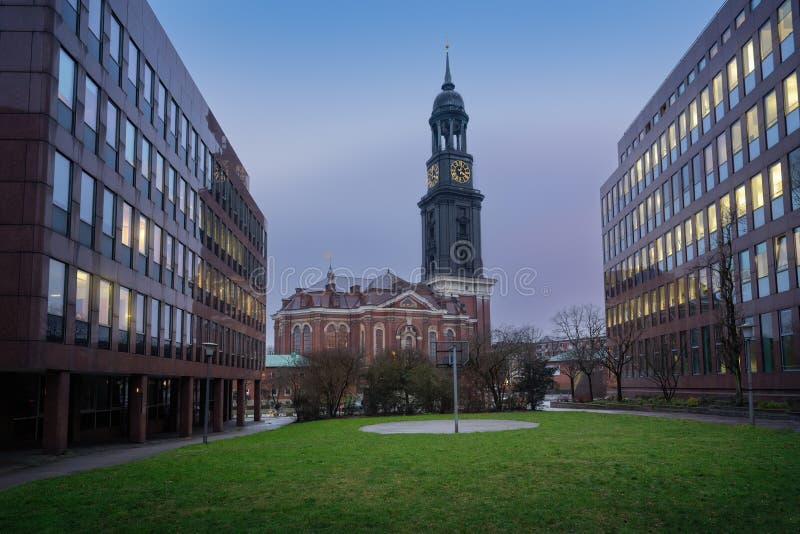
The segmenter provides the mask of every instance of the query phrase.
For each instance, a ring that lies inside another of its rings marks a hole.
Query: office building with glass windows
[[[641,333],[623,377],[624,392],[630,396],[660,393],[647,362],[672,361],[679,395],[730,396],[736,384],[721,356],[720,310],[720,280],[714,263],[718,257],[719,233],[730,229],[736,306],[740,322],[754,326],[748,350],[742,349],[741,369],[750,367],[757,399],[800,399],[800,175],[800,110],[798,106],[798,28],[799,0],[730,0],[723,5],[638,115],[618,143],[619,166],[601,188],[602,241],[608,337],[632,322]]]
[[[262,281],[266,273],[266,220],[249,192],[249,177],[148,4],[143,0],[55,0],[47,2],[26,1],[0,5],[0,198],[4,204],[0,216],[0,446],[40,445],[48,452],[61,452],[70,444],[117,439],[144,440],[148,434],[172,430],[186,437],[203,419],[203,400],[209,395],[212,427],[218,431],[233,414],[233,391],[237,390],[237,422],[243,424],[245,381],[259,381],[265,352],[265,298]],[[210,363],[211,387],[206,393],[204,341],[218,344]],[[260,387],[254,383],[257,419]]]

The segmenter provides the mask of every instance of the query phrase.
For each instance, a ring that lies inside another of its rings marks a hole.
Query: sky
[[[148,0],[251,177],[250,191],[267,218],[270,277],[267,307],[270,314],[279,309],[281,296],[307,285],[327,269],[329,252],[335,269],[360,275],[370,269],[390,269],[405,279],[418,271],[421,261],[421,218],[416,203],[425,193],[425,163],[430,155],[429,117],[444,74],[444,44],[449,41],[452,78],[469,114],[468,147],[474,158],[473,184],[485,194],[481,218],[484,266],[500,279],[492,299],[492,325],[533,325],[548,333],[554,313],[572,304],[603,303],[599,188],[616,168],[618,139],[722,4],[722,0],[577,0],[570,2],[518,1],[486,2],[270,1]],[[272,324],[266,330],[271,345]]]

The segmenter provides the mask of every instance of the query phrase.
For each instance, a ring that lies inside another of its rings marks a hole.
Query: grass
[[[0,532],[61,531],[179,531],[244,530],[278,532],[385,530],[402,531],[723,531],[800,532],[800,435],[793,432],[633,416],[563,413],[518,413],[486,416],[538,421],[538,429],[459,435],[381,435],[358,432],[360,425],[396,419],[359,418],[290,425],[283,429],[178,449],[139,462],[32,483],[0,492]]]

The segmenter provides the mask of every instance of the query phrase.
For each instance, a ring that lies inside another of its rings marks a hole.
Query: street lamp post
[[[208,444],[208,418],[210,389],[210,381],[211,361],[216,351],[218,344],[211,342],[204,342],[203,344],[206,363],[205,395],[204,404],[204,412],[203,423],[204,427],[203,438],[203,443]],[[215,402],[219,402],[218,398]]]
[[[751,425],[755,425],[755,418],[753,397],[752,376],[752,371],[750,351],[750,345],[753,334],[753,325],[750,323],[743,323],[740,327],[744,342],[746,365],[748,381],[748,412],[750,423]]]

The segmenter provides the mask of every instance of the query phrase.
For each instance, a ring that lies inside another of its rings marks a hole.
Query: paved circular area
[[[406,421],[400,422],[375,424],[361,427],[360,431],[384,434],[454,434],[454,426],[453,419],[445,420]],[[521,421],[506,420],[473,419],[459,420],[459,433],[485,432],[536,428],[540,424]]]

